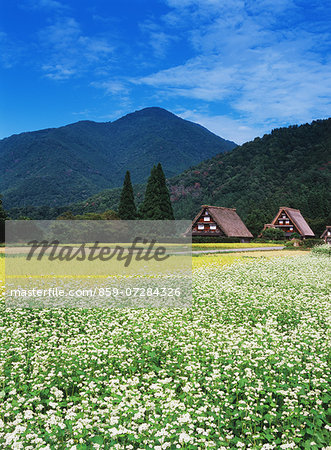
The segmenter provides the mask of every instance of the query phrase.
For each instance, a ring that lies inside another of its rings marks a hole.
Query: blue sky
[[[200,123],[222,137],[241,143],[268,132],[273,128],[330,116],[331,79],[330,35],[331,21],[329,1],[312,0],[124,0],[120,2],[107,0],[13,0],[1,3],[0,52],[1,76],[0,99],[0,138],[16,133],[60,126],[80,120],[110,121],[136,110],[149,106],[163,107],[187,119]]]

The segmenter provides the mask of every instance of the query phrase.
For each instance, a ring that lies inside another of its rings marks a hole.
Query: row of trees
[[[2,205],[2,199],[0,195],[0,242],[4,242],[5,238],[5,221],[8,217]]]
[[[147,183],[144,199],[138,210],[135,204],[134,194],[129,171],[126,172],[119,205],[118,212],[120,219],[127,220],[134,220],[138,219],[143,220],[174,220],[174,215],[168,189],[166,185],[166,179],[160,162],[157,166],[153,166],[150,176]]]
[[[174,215],[168,189],[166,185],[166,179],[161,164],[159,163],[151,169],[151,173],[147,183],[144,200],[138,209],[135,203],[134,194],[129,171],[126,172],[119,203],[118,212],[109,209],[101,213],[92,212],[75,215],[69,210],[63,212],[55,218],[59,220],[114,220],[118,219],[127,220],[174,220]],[[5,232],[5,220],[9,218],[2,205],[2,200],[0,195],[0,242],[4,242]],[[29,220],[31,218],[25,215],[20,215],[19,219]]]

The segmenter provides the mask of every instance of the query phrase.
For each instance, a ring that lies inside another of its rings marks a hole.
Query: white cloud
[[[24,52],[24,44],[16,39],[13,38],[5,32],[0,30],[0,66],[5,69],[10,69],[17,64],[21,57]]]
[[[171,43],[177,41],[178,37],[170,33],[166,33],[159,24],[154,21],[150,20],[146,20],[144,23],[140,24],[140,30],[148,36],[148,45],[152,48],[154,56],[158,58],[161,58],[165,56],[168,50]]]
[[[57,0],[26,0],[21,3],[21,7],[27,9],[31,10],[32,9],[40,9],[58,11],[56,12],[67,10],[68,6]]]
[[[249,123],[244,119],[234,119],[224,115],[209,115],[205,113],[193,110],[186,110],[178,113],[178,115],[184,119],[192,121],[201,125],[221,137],[228,140],[232,140],[238,144],[241,144],[253,139],[257,136],[267,132],[270,132],[272,127],[270,129],[267,125],[262,131],[260,126],[254,123]]]
[[[123,95],[128,94],[129,91],[127,87],[123,82],[119,81],[108,80],[110,81],[96,82],[92,82],[91,85],[95,87],[103,89],[107,94],[118,95]]]
[[[108,61],[114,49],[105,38],[94,36],[88,36],[84,35],[79,24],[74,18],[66,17],[60,17],[52,24],[40,31],[39,36],[43,53],[42,59],[46,60],[41,67],[44,72],[46,77],[56,80],[64,80],[81,74],[90,67],[96,68],[97,65]]]
[[[276,2],[269,0],[244,1],[239,0],[167,0],[167,4],[173,9],[164,17],[165,28],[186,35],[195,55],[178,65],[130,80],[133,85],[146,85],[165,97],[172,98],[194,99],[215,105],[224,103],[244,121],[250,124],[257,124],[253,128],[262,130],[263,124],[272,125],[309,121],[315,118],[328,116],[330,109],[331,87],[331,60],[325,56],[329,33],[320,13],[319,23],[307,22],[305,7],[291,0],[280,0]]]

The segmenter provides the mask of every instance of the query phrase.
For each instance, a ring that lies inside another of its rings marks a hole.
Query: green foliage
[[[134,183],[146,182],[151,167],[160,161],[165,169],[167,177],[176,175],[191,166],[224,151],[230,150],[236,146],[233,142],[226,141],[198,125],[184,120],[161,108],[146,108],[112,122],[102,123],[83,121],[62,127],[15,135],[0,141],[0,165],[2,172],[0,183],[0,190],[3,194],[6,208],[13,207],[48,205],[52,207],[81,201],[106,188],[121,186],[125,172],[129,170]]]
[[[237,238],[231,237],[202,236],[192,236],[192,243],[239,243],[241,239]]]
[[[303,242],[303,247],[306,248],[312,248],[316,246],[322,245],[324,243],[323,239],[318,239],[310,238],[308,239],[304,239]]]
[[[330,258],[312,254],[287,258],[255,258],[247,255],[230,265],[223,265],[230,255],[194,258],[199,268],[193,271],[192,307],[188,308],[52,308],[35,309],[6,308],[3,300],[0,309],[1,386],[0,391],[0,448],[5,450],[18,449],[85,450],[132,449],[260,449],[327,449],[330,443],[329,334],[329,284]],[[65,279],[60,288],[81,288],[76,280]]]
[[[268,228],[262,231],[264,232],[261,233],[263,239],[279,241],[280,240],[284,240],[285,236],[284,232],[281,229],[277,228]]]
[[[94,213],[88,212],[83,214],[75,215],[71,211],[67,211],[56,218],[56,220],[118,220],[119,218],[118,214],[114,211],[110,210],[106,210],[105,212],[101,213]]]
[[[279,246],[280,245],[284,245],[289,241],[283,240],[273,240],[261,238],[257,238],[252,241],[253,243],[257,243],[266,244],[266,243],[271,245],[274,244]]]
[[[73,215],[72,211],[66,211],[55,219],[60,220],[74,220],[75,218],[74,213]]]
[[[158,163],[156,168],[157,184],[157,192],[158,198],[159,208],[161,212],[160,219],[170,220],[174,220],[174,215],[172,206],[168,189],[166,183],[166,179],[162,167],[161,163]]]
[[[5,240],[5,221],[8,217],[7,214],[2,205],[2,197],[0,194],[0,242],[4,242]]]
[[[118,210],[119,217],[123,220],[135,220],[137,217],[137,210],[135,205],[134,196],[130,175],[130,171],[127,171],[125,177],[120,199]]]
[[[321,245],[317,245],[312,248],[312,252],[315,254],[321,254],[331,256],[331,245],[329,244],[323,244]]]
[[[112,210],[107,210],[101,214],[101,220],[116,220],[120,219],[120,218],[117,212]]]
[[[295,238],[293,238],[290,240],[285,242],[285,247],[289,249],[298,249],[299,247],[302,248],[303,246],[303,240],[302,240],[300,235],[299,234],[300,238],[299,239]]]
[[[139,210],[139,218],[145,220],[173,220],[174,218],[170,197],[166,184],[166,180],[160,162],[157,166],[153,166],[150,177],[149,177],[143,202]]]
[[[269,134],[237,147],[231,151],[217,156],[189,169],[182,174],[168,181],[176,219],[194,218],[202,204],[206,204],[237,208],[238,213],[245,223],[249,219],[249,229],[255,234],[262,221],[250,215],[253,210],[266,217],[265,223],[270,223],[281,205],[299,209],[317,236],[321,235],[330,219],[330,191],[331,177],[329,164],[331,148],[331,119],[317,121],[297,127],[291,127],[278,129]]]
[[[330,187],[331,180],[328,162],[331,149],[331,118],[300,126],[279,129],[236,148],[230,152],[218,155],[186,171],[180,175],[168,180],[168,186],[176,219],[191,219],[196,215],[202,204],[210,204],[237,208],[238,213],[255,237],[266,223],[270,223],[281,205],[299,208],[317,237],[325,230],[325,225],[331,222],[330,211]],[[118,210],[121,189],[117,188],[102,191],[90,197],[82,196],[85,200],[62,207],[34,207],[14,208],[9,211],[10,217],[17,218],[22,215],[35,219],[47,218],[52,219],[69,209],[75,214],[83,214],[87,212],[101,213],[107,209]],[[138,208],[144,197],[145,185],[136,183],[133,187],[136,204]]]
[[[250,230],[254,237],[257,237],[260,233],[263,228],[263,227],[267,220],[267,216],[266,215],[263,211],[256,209],[252,209],[247,216],[245,222],[245,224],[249,230]]]

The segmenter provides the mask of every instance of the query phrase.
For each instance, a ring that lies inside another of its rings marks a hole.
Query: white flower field
[[[255,449],[326,449],[331,441],[328,419],[329,390],[328,341],[328,324],[330,317],[330,258],[326,255],[305,254],[298,256],[250,259],[223,266],[219,262],[222,256],[194,258],[199,262],[194,270],[194,301],[191,309],[153,309],[127,310],[79,309],[47,310],[7,309],[2,305],[0,320],[0,449],[156,449],[250,448]]]

